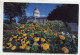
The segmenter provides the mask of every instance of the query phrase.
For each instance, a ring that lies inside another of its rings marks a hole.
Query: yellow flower
[[[40,30],[39,32],[41,32]]]
[[[9,41],[12,41],[13,38],[10,38]]]
[[[5,47],[6,46],[3,46],[3,50]]]
[[[24,44],[21,44],[25,46],[26,46],[25,42]]]
[[[31,33],[31,35],[34,35],[34,33]]]
[[[28,34],[23,34],[23,36],[26,36]]]
[[[19,49],[24,49],[25,47],[25,45],[23,45],[19,47],[21,48]]]
[[[50,39],[46,39],[50,42],[52,41]]]
[[[61,40],[65,40],[65,37],[63,35],[59,35],[59,37]]]
[[[23,39],[21,39],[21,42],[25,40]]]
[[[26,40],[28,38],[26,37],[23,39]]]
[[[41,41],[44,42],[46,40],[43,38],[41,38]]]
[[[29,31],[28,29],[27,31]]]
[[[44,43],[40,45],[42,46],[40,47],[43,47]]]
[[[61,32],[58,32],[58,34],[61,34]]]
[[[25,44],[25,41],[23,41],[20,43]]]
[[[17,36],[13,36],[13,38],[17,38]]]
[[[33,38],[34,33],[32,33],[31,32],[30,37]]]
[[[51,30],[50,30],[51,32],[53,31]]]
[[[30,41],[27,41],[26,44],[30,44]]]
[[[13,50],[17,49],[16,48],[16,46],[14,46],[10,49]]]
[[[13,46],[12,45],[11,43],[7,43],[8,47],[5,48],[9,48]]]
[[[21,30],[24,31],[26,30]]]
[[[68,48],[64,47],[62,47],[62,51],[64,51],[64,53],[68,54],[69,52]]]
[[[57,33],[54,33],[55,36],[57,36]]]
[[[20,40],[19,38],[18,40]]]
[[[30,50],[30,46],[28,46],[27,45],[26,50]]]
[[[20,39],[22,37],[17,37]]]
[[[15,41],[17,42],[17,38]]]
[[[36,42],[35,42],[32,44],[37,46],[40,45]]]
[[[45,34],[47,31],[44,31]]]
[[[44,51],[48,50],[50,45],[48,43],[45,43],[41,44],[41,47],[44,49],[42,50],[46,50]]]
[[[7,49],[11,47],[6,47]]]
[[[19,27],[22,28],[24,28],[24,26]]]
[[[30,35],[31,38],[33,38],[33,35]]]
[[[39,38],[38,37],[34,37],[34,41],[38,42],[39,40]]]

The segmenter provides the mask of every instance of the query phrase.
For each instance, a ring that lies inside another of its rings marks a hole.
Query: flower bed
[[[78,47],[78,39],[77,34],[73,34],[65,31],[63,32],[61,32],[67,28],[63,29],[60,29],[60,31],[58,30],[59,26],[60,28],[65,27],[63,23],[60,23],[62,22],[56,24],[55,22],[49,22],[45,24],[41,23],[33,23],[25,24],[25,25],[23,24],[19,26],[16,26],[16,30],[18,31],[4,31],[3,36],[3,51],[8,52],[20,52],[35,53],[77,53]]]

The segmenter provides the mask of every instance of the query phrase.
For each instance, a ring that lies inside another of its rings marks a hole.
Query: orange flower
[[[36,42],[35,42],[32,44],[37,46],[40,45]]]
[[[41,38],[41,41],[44,42],[46,40],[43,38]]]
[[[61,34],[61,32],[58,32],[58,34]]]
[[[13,50],[17,49],[16,48],[16,46],[14,46],[10,49]]]
[[[33,38],[33,35],[30,35],[31,38]]]
[[[3,46],[3,50],[5,47],[6,46]]]
[[[34,33],[31,33],[31,35],[34,35]]]
[[[38,42],[39,40],[39,38],[38,37],[34,37],[34,41]]]
[[[19,47],[21,48],[19,49],[24,49],[25,47],[25,45],[23,45]]]
[[[30,41],[27,41],[26,44],[30,44]]]
[[[69,51],[68,48],[64,47],[62,47],[62,52],[63,50],[65,54],[66,52],[66,54],[70,52]]]
[[[34,33],[32,33],[31,32],[30,37],[33,38]]]
[[[47,31],[44,31],[45,34]]]
[[[27,45],[26,50],[30,50],[30,46],[28,46]]]
[[[13,46],[12,45],[11,43],[7,43],[8,46],[5,48],[9,48]]]
[[[17,37],[20,39],[22,37]]]
[[[12,41],[13,38],[10,38],[9,41]]]
[[[57,33],[54,33],[55,36],[57,36]]]
[[[59,37],[61,40],[65,40],[65,37],[63,35],[59,35]]]
[[[26,36],[28,34],[23,34],[23,36]]]
[[[44,51],[48,50],[50,45],[48,43],[45,43],[41,44],[41,47],[44,49],[42,50],[46,50]]]
[[[13,36],[13,38],[17,38],[17,36]]]
[[[28,38],[26,37],[23,39],[26,40]]]

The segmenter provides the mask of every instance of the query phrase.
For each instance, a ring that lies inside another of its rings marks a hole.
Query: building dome
[[[36,17],[40,17],[40,13],[38,8],[35,8],[33,12],[33,16]]]

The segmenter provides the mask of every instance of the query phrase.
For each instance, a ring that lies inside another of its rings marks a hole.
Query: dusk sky
[[[61,4],[54,4],[42,3],[30,3],[29,6],[24,10],[26,10],[26,14],[28,17],[33,16],[33,12],[36,7],[38,7],[39,11],[40,11],[40,15],[41,17],[48,16],[48,15],[52,10],[56,8],[57,5],[63,5]]]

